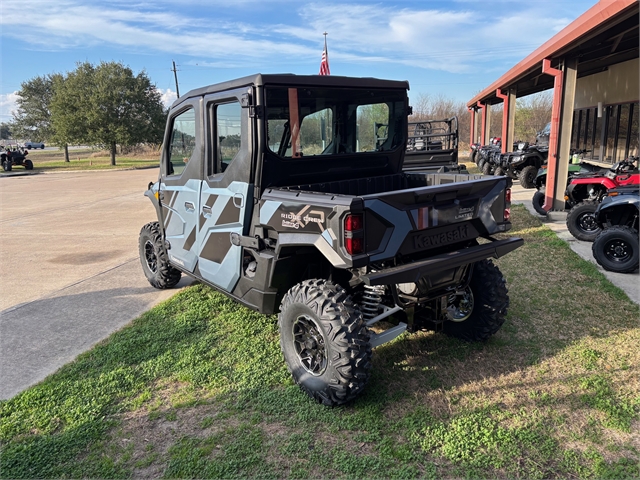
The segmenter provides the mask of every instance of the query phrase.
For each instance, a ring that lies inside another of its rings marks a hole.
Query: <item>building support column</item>
[[[507,145],[511,145],[513,143],[508,141],[509,130],[508,129],[509,111],[510,107],[508,94],[503,94],[499,87],[496,91],[496,96],[503,100],[503,114],[502,118],[501,141],[501,153],[507,153],[511,149],[507,150]]]
[[[470,113],[470,141],[469,146],[471,147],[472,144],[475,143],[476,134],[475,119],[475,112],[476,112],[475,108],[468,108],[468,109]]]
[[[504,141],[511,149],[515,140],[515,124],[516,102],[516,93],[515,89],[511,88],[508,93],[509,108],[508,117],[507,135]]]
[[[491,136],[491,114],[492,106],[487,104],[485,104],[484,112],[485,116],[485,120],[483,128],[483,133],[485,137],[485,140],[489,141],[488,140]]]
[[[481,109],[482,109],[482,117],[480,133],[480,141],[481,145],[486,145],[485,127],[486,121],[486,105],[481,103],[479,100],[477,103],[477,107]]]
[[[547,211],[553,210],[564,211],[565,207],[564,193],[566,189],[568,171],[571,133],[577,76],[577,59],[564,60],[562,70],[552,68],[550,59],[543,59],[542,73],[554,76],[554,89],[548,159],[547,179],[544,204],[542,208]]]
[[[565,208],[565,201],[564,196],[568,175],[568,171],[570,160],[571,140],[571,136],[577,79],[577,58],[565,59],[563,71],[564,79],[564,84],[561,109],[558,150],[555,190],[553,209],[562,212]]]
[[[552,110],[550,134],[549,142],[547,175],[545,195],[545,201],[542,207],[545,211],[550,211],[553,207],[555,195],[556,183],[556,179],[558,168],[558,139],[562,98],[563,82],[563,71],[551,67],[551,59],[543,59],[542,68],[542,73],[554,76],[554,88]]]

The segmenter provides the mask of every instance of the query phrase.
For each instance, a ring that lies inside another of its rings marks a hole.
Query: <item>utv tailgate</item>
[[[452,269],[491,257],[498,258],[522,246],[524,242],[522,238],[510,238],[476,246],[435,256],[428,259],[369,273],[360,277],[368,285],[384,285],[417,282],[424,277],[428,277],[432,274]]]

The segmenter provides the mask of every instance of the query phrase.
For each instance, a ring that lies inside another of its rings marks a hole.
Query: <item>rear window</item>
[[[333,155],[391,151],[404,145],[405,135],[403,128],[403,121],[406,116],[406,91],[382,90],[372,89],[266,87],[267,131],[269,149],[280,156],[287,158],[297,158],[324,155]]]

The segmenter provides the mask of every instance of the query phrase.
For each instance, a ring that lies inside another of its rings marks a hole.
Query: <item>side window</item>
[[[389,106],[384,102],[379,104],[359,105],[356,111],[357,133],[357,152],[361,152],[374,151],[382,148],[388,134],[389,114]]]
[[[221,104],[216,107],[217,154],[219,159],[219,171],[224,172],[233,160],[242,147],[241,120],[242,109],[240,103],[236,101],[232,103]]]
[[[181,175],[188,162],[191,158],[196,146],[196,130],[195,113],[194,109],[189,109],[176,117],[173,121],[167,168],[167,175]]]

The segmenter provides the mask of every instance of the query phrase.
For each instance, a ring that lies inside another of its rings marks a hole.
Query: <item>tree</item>
[[[516,101],[515,134],[516,138],[532,142],[535,141],[537,132],[541,131],[544,127],[551,119],[551,114],[553,102],[553,95],[552,91],[545,91],[539,93],[520,98]]]
[[[102,62],[98,67],[84,61],[76,69],[68,74],[65,80],[56,86],[52,107],[55,131],[79,143],[85,143],[110,149],[111,165],[116,165],[116,145],[129,146],[141,143],[162,143],[166,115],[161,100],[161,96],[144,71],[135,76],[130,68],[116,62]]]
[[[2,122],[4,123],[0,123],[0,139],[5,140],[11,138],[12,134],[12,130],[13,126],[10,124],[6,123]]]
[[[21,84],[21,89],[18,93],[17,103],[18,107],[17,111],[13,113],[14,119],[14,134],[37,141],[44,141],[65,147],[65,161],[69,163],[68,148],[68,140],[63,136],[57,135],[52,121],[51,104],[57,86],[64,81],[63,75],[55,73],[33,78]]]

